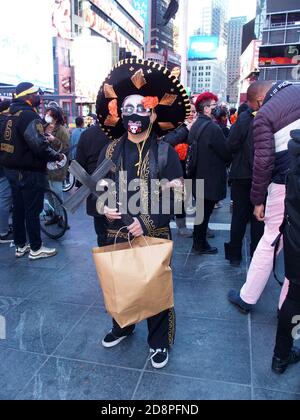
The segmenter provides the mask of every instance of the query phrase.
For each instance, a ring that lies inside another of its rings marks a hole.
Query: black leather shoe
[[[298,348],[293,348],[291,351],[290,355],[288,360],[283,360],[274,356],[273,358],[272,365],[272,371],[275,373],[280,375],[284,373],[287,369],[289,365],[296,364],[300,361],[300,349]]]
[[[241,266],[242,256],[241,248],[239,247],[233,246],[229,243],[225,243],[224,245],[225,253],[225,259],[229,261],[231,266],[236,268]]]
[[[198,254],[201,255],[213,255],[218,254],[218,249],[214,247],[212,247],[207,243],[203,246],[193,246],[193,252]]]

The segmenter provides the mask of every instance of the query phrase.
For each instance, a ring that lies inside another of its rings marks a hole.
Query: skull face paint
[[[139,95],[132,95],[127,97],[123,103],[122,108],[122,114],[123,124],[126,130],[132,134],[136,135],[144,132],[148,129],[150,125],[150,121],[151,111],[147,109],[145,109],[142,103],[144,97]]]

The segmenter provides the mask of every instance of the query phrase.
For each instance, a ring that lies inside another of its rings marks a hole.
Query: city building
[[[228,5],[228,0],[202,0],[197,8],[197,20],[199,23],[199,28],[194,35],[209,35],[218,36],[220,41],[220,45],[227,45],[228,33],[227,17]]]
[[[222,64],[216,59],[211,59],[209,60],[201,60],[189,61],[188,74],[189,74],[188,83],[192,94],[199,94],[206,91],[214,92],[218,96],[221,101],[225,101],[225,95],[226,93],[224,87],[226,84],[226,78],[224,73]]]
[[[266,16],[262,31],[262,43],[259,53],[260,80],[287,80],[300,82],[300,4],[299,0],[286,0],[283,2],[280,0],[266,0]]]
[[[128,0],[63,0],[63,1],[55,3],[52,20],[55,31],[54,40],[54,84],[56,99],[72,121],[75,115],[85,115],[94,110],[96,98],[100,85],[114,64],[121,59],[133,56],[142,58],[144,54],[144,22],[140,15],[133,7]],[[70,96],[68,100],[66,95]]]
[[[190,39],[188,54],[188,86],[193,94],[198,94],[205,91],[211,91],[217,94],[222,101],[226,101],[226,74],[224,71],[224,61],[220,58],[219,39],[217,36],[194,35]]]
[[[228,27],[228,43],[227,66],[227,102],[233,105],[237,104],[239,97],[239,91],[240,69],[240,59],[242,48],[242,43],[243,25],[246,24],[247,19],[244,15],[243,17],[235,17],[230,19]]]
[[[170,0],[149,0],[149,20],[151,24],[149,26],[150,32],[149,41],[147,45],[145,54],[146,58],[162,63],[170,69],[181,65],[181,58],[179,54],[174,51],[174,20],[172,19],[165,25],[163,18],[170,4]]]
[[[190,41],[188,68],[188,76],[189,86],[192,92],[199,93],[208,90],[212,91],[218,94],[220,100],[226,101],[227,70],[226,59],[227,54],[228,32],[227,16],[228,6],[228,0],[203,0],[197,9],[197,20],[199,23],[199,27],[191,38]],[[196,51],[192,46],[196,45]]]

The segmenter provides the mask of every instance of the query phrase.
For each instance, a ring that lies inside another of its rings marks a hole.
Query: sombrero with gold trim
[[[110,139],[115,139],[121,137],[125,132],[122,122],[121,111],[122,104],[126,97],[133,95],[140,95],[146,97],[152,105],[157,115],[157,119],[154,125],[154,130],[161,136],[174,129],[183,123],[189,115],[191,110],[190,101],[185,89],[177,78],[166,68],[157,63],[146,60],[136,59],[127,59],[117,63],[104,82],[98,94],[96,106],[97,114],[101,126]]]

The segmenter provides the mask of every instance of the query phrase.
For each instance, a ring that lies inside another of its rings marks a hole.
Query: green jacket
[[[70,135],[68,129],[61,125],[54,129],[52,134],[55,138],[55,140],[52,144],[53,149],[68,156],[69,151],[70,147]],[[63,168],[52,171],[48,171],[48,177],[49,181],[58,182],[63,182],[66,177],[68,169],[68,164]]]

